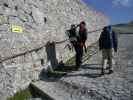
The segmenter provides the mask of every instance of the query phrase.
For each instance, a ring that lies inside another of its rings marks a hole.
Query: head
[[[112,27],[109,25],[110,26],[105,26],[103,29],[103,31],[106,31],[111,32],[112,31]]]
[[[110,24],[108,27],[107,25],[107,30],[110,32],[112,32],[112,28]]]
[[[103,31],[107,31],[107,27],[106,25],[103,29]]]
[[[71,26],[71,29],[75,29],[76,27],[73,23]]]
[[[83,21],[81,22],[80,23],[80,27],[85,27],[86,25],[87,24]]]

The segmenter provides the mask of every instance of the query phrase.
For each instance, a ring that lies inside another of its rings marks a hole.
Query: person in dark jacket
[[[103,55],[102,62],[102,70],[101,74],[104,74],[105,72],[105,70],[108,62],[109,65],[109,73],[110,75],[113,71],[112,62],[113,55],[112,54],[112,47],[116,53],[117,52],[118,44],[117,35],[114,31],[113,33],[111,26],[106,26],[108,27],[104,27],[99,39],[99,49],[102,50],[102,57]]]
[[[76,45],[77,39],[77,29],[76,25],[72,24],[70,29],[68,30],[66,30],[66,34],[69,38],[69,40],[71,44],[70,46],[69,44],[67,45],[70,50],[72,49],[72,51],[75,45]]]
[[[87,51],[87,49],[85,43],[87,39],[87,33],[86,24],[83,20],[82,23],[81,21],[79,25],[76,26],[80,28],[79,29],[77,39],[77,43],[75,48],[76,54],[76,65],[78,69],[82,63],[83,53],[83,49],[84,47],[86,53]]]
[[[78,33],[77,35],[77,30],[78,24],[77,26],[73,24],[72,23],[70,30],[67,31],[68,37],[69,35],[69,40],[74,48],[76,55],[75,54],[76,58],[75,60],[76,64],[76,65],[77,70],[80,66],[82,62],[82,57],[83,53],[82,49],[83,50],[81,46],[80,45],[80,39]]]
[[[86,50],[84,51],[87,52],[86,43],[85,45],[87,38],[87,33],[86,24],[83,20],[81,23],[80,21],[79,28],[79,35],[81,46],[82,47]]]
[[[68,30],[69,35],[69,39],[72,45],[75,46],[75,44],[77,41],[77,32],[76,27],[77,29],[76,25],[72,24],[70,30]]]

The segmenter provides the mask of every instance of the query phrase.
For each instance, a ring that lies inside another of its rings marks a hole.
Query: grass
[[[12,97],[11,97],[6,100],[27,100],[27,99],[32,97],[32,95],[29,89],[24,89],[26,90],[22,90],[18,92]]]
[[[130,23],[122,24],[118,24],[113,26],[113,30],[117,33],[122,33],[120,34],[127,33],[133,33],[133,23],[132,22]]]
[[[73,57],[66,61],[65,64],[65,65],[69,65],[67,66],[71,65],[75,65],[75,56],[73,56]]]
[[[47,71],[47,76],[50,77],[54,77],[58,78],[63,76],[66,75],[66,72],[56,71],[52,71],[54,72],[49,71],[48,73]]]
[[[61,77],[67,74],[67,72],[76,71],[77,69],[77,67],[75,65],[75,59],[76,59],[74,55],[73,57],[72,57],[68,60],[62,65],[58,66],[55,70],[54,68],[54,71],[48,71],[47,74],[48,77]],[[98,42],[94,43],[87,47],[87,53],[85,53],[85,55],[83,57],[83,62],[84,62],[88,61],[91,57],[94,51],[93,50],[92,52],[93,48],[97,49],[97,43]]]
[[[76,59],[74,55],[73,57],[72,57],[68,60],[62,65],[58,66],[53,72],[48,72],[47,75],[50,76],[56,77],[66,75],[67,72],[76,71],[77,69],[77,67],[75,65],[75,59]],[[94,43],[87,47],[87,51],[83,57],[83,61],[82,59],[83,63],[89,60],[93,54],[94,51],[92,51],[94,48],[97,49],[97,43],[98,42]]]
[[[133,27],[129,27],[125,26],[127,27],[113,27],[113,30],[117,33],[133,33],[133,28],[132,30]]]
[[[84,55],[83,59],[87,57],[90,58],[90,52],[92,48],[95,48],[95,45],[98,43],[96,42],[97,43],[92,43],[91,45],[87,47],[87,51],[86,55]],[[72,65],[70,66],[75,65],[75,59],[76,59],[74,55],[73,57],[69,59],[69,60],[65,62],[65,65],[69,66]]]

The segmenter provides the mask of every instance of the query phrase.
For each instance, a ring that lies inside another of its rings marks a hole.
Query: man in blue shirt
[[[104,27],[99,39],[99,49],[102,50],[102,58],[103,56],[102,61],[102,70],[101,74],[104,75],[107,63],[108,61],[109,67],[109,74],[113,73],[112,60],[113,57],[112,52],[113,52],[112,49],[113,48],[116,53],[117,51],[118,45],[118,41],[116,33],[112,31],[112,30],[111,26],[106,26],[108,27]]]

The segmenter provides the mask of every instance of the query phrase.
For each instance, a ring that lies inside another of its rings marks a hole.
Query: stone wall
[[[23,52],[28,49],[36,47],[39,45],[47,43],[49,41],[60,41],[66,39],[65,31],[70,28],[71,23],[72,24],[78,24],[80,21],[85,20],[87,24],[88,31],[94,30],[102,27],[107,24],[108,24],[108,21],[106,17],[100,13],[98,13],[94,10],[90,8],[87,7],[82,1],[78,0],[0,0],[0,54],[2,57],[6,57],[17,53]],[[96,39],[99,35],[99,33],[88,34],[88,38],[89,44],[90,44],[96,40]],[[14,25],[21,26],[23,30],[23,32],[18,33],[12,32],[12,26]],[[67,51],[65,55],[63,51],[63,55],[62,53],[58,53],[57,56],[62,56],[67,55]],[[64,44],[62,44],[61,47],[63,46],[64,48]]]
[[[90,8],[89,8],[80,0],[0,0],[0,55],[2,59],[12,55],[21,53],[27,51],[45,44],[49,41],[61,41],[67,39],[67,37],[65,33],[65,31],[69,29],[71,24],[79,24],[79,22],[83,20],[87,23],[87,27],[88,31],[96,30],[97,29],[101,28],[109,23],[107,18],[103,15]],[[38,76],[41,70],[45,66],[47,66],[47,62],[48,62],[47,58],[46,47],[43,48],[37,51],[30,53],[24,55],[13,59],[8,60],[2,63],[0,71],[0,75],[2,76],[0,79],[1,82],[0,87],[0,94],[1,96],[6,93],[7,96],[11,95],[16,91],[28,85],[30,81],[34,79],[38,79]],[[71,57],[74,53],[68,50],[70,49],[64,47],[68,44],[69,40],[60,44],[56,44],[55,47],[57,61],[61,60],[65,61]],[[89,45],[97,40],[99,36],[100,31],[88,34],[88,38],[87,45]],[[17,32],[13,32],[13,27],[16,26],[20,27],[21,31]],[[42,68],[41,59],[44,59],[44,63]]]

